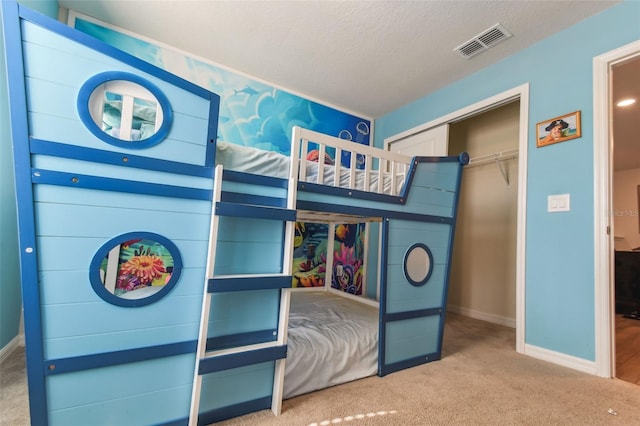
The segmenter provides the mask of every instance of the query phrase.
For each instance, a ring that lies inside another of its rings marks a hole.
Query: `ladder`
[[[295,180],[291,177],[286,186],[286,196],[277,201],[280,206],[275,206],[253,203],[264,198],[260,196],[233,193],[226,197],[223,191],[223,166],[217,166],[215,171],[211,219],[200,322],[189,417],[189,425],[193,426],[199,424],[203,375],[271,361],[275,362],[271,403],[271,409],[275,415],[279,415],[281,411],[283,386],[287,345],[287,331],[290,296],[292,281],[293,244],[296,216],[295,206],[296,190]],[[281,273],[216,275],[216,250],[220,236],[220,216],[231,216],[235,218],[264,219],[284,224],[284,231],[281,236],[282,252]],[[230,338],[231,345],[216,349],[207,349],[212,299],[216,293],[270,290],[280,291],[280,297],[275,340],[255,343],[238,342]]]

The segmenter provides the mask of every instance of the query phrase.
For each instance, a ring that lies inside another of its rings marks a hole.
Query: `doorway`
[[[518,158],[517,163],[517,180],[518,184],[516,196],[517,200],[515,256],[515,317],[516,339],[516,352],[525,353],[525,250],[527,167],[528,110],[529,84],[525,84],[511,89],[439,118],[385,139],[384,144],[385,149],[389,149],[389,145],[396,141],[402,140],[446,124],[453,124],[510,103],[519,100],[519,111],[517,145]]]
[[[476,319],[516,328],[516,261],[518,173],[518,133],[520,104],[517,100],[450,125],[449,155],[458,155],[462,152],[468,152],[471,161],[464,169],[459,201],[447,306],[448,311]]]
[[[637,347],[640,342],[640,232],[638,212],[638,189],[640,185],[640,153],[637,146],[637,123],[640,118],[640,54],[611,66],[611,102],[613,161],[612,185],[613,203],[612,227],[614,238],[614,323],[615,377],[625,381],[640,385],[640,354]],[[624,103],[623,100],[635,100],[635,103]]]
[[[616,377],[616,306],[615,270],[616,236],[627,238],[622,235],[616,235],[621,229],[616,230],[614,196],[615,165],[612,153],[616,148],[612,139],[617,122],[611,82],[614,67],[623,65],[632,59],[640,56],[640,41],[636,41],[594,58],[593,66],[594,96],[594,181],[595,185],[594,196],[594,221],[595,231],[594,235],[595,257],[594,267],[595,285],[595,306],[596,330],[595,337],[596,351],[595,374],[604,377]],[[638,212],[637,204],[630,214]],[[623,145],[618,145],[616,149],[621,150]],[[638,157],[636,149],[634,156]],[[640,231],[637,227],[635,233]]]

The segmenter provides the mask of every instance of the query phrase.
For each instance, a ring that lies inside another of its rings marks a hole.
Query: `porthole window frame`
[[[89,269],[89,278],[91,286],[97,295],[105,301],[116,306],[127,307],[137,307],[149,305],[165,297],[176,285],[180,277],[182,271],[183,265],[182,259],[178,248],[171,240],[161,235],[150,232],[132,232],[121,234],[105,242],[95,253],[91,261]],[[103,260],[113,248],[133,239],[141,239],[153,241],[160,244],[168,250],[172,257],[173,263],[173,269],[170,280],[157,292],[147,297],[136,299],[124,299],[108,291],[105,287],[100,276],[100,270]]]
[[[428,246],[423,243],[416,243],[408,247],[403,257],[403,271],[404,275],[407,280],[411,285],[416,287],[420,287],[426,284],[429,280],[433,272],[434,266],[433,255],[431,251]],[[425,276],[422,280],[415,280],[411,277],[407,268],[407,264],[410,256],[412,252],[417,249],[423,249],[426,253],[429,260],[429,267],[427,272]]]
[[[167,136],[171,127],[173,119],[173,114],[169,100],[165,94],[154,84],[148,80],[138,75],[122,71],[108,71],[102,73],[96,74],[85,81],[78,92],[77,101],[77,110],[81,120],[87,129],[95,136],[104,142],[117,147],[131,149],[146,149],[156,145],[163,141]],[[162,123],[155,133],[150,137],[137,141],[129,141],[117,138],[106,133],[94,120],[90,111],[90,104],[92,95],[101,85],[116,81],[123,81],[139,85],[150,92],[156,99],[162,111],[163,117]]]

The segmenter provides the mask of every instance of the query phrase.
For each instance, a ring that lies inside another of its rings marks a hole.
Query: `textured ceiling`
[[[614,5],[616,1],[540,1],[520,0],[498,1],[477,0],[471,1],[287,1],[93,0],[59,0],[59,5],[177,48],[313,99],[359,114],[376,118],[485,67],[581,20]],[[464,58],[452,50],[498,23],[502,24],[514,36],[469,59]]]

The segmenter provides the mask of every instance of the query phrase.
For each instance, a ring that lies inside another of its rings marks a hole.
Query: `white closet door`
[[[448,155],[448,144],[449,124],[444,124],[437,127],[431,128],[400,139],[389,142],[388,148],[390,151],[413,156],[444,156]]]

